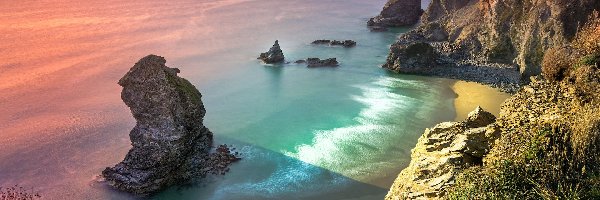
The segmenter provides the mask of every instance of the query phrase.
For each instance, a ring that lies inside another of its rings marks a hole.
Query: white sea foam
[[[350,96],[353,100],[359,102],[365,106],[354,119],[356,123],[352,125],[326,130],[316,130],[312,144],[305,144],[297,146],[295,152],[284,152],[289,156],[300,160],[344,175],[354,179],[367,182],[386,174],[381,171],[388,171],[392,168],[396,168],[407,160],[399,154],[408,152],[413,146],[402,147],[401,144],[405,138],[415,138],[414,134],[423,130],[410,130],[419,127],[421,119],[432,115],[435,110],[434,105],[439,102],[426,102],[421,99],[439,100],[439,88],[428,88],[422,81],[408,80],[391,77],[380,77],[370,84],[354,86],[362,91],[361,95]],[[419,96],[419,98],[411,97],[408,93]],[[429,98],[420,98],[424,96]]]

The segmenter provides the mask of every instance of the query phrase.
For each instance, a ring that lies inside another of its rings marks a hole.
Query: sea
[[[366,25],[367,19],[378,14],[386,0],[130,0],[51,1],[47,0],[3,0],[0,7],[0,187],[8,187],[16,184],[41,195],[43,199],[137,199],[142,198],[117,191],[103,183],[98,176],[103,169],[120,162],[131,147],[128,134],[135,124],[130,111],[120,98],[121,87],[116,83],[139,59],[149,54],[164,56],[168,66],[180,68],[180,76],[189,80],[203,94],[202,99],[207,111],[203,124],[214,133],[215,143],[234,146],[243,159],[233,164],[228,174],[209,176],[193,184],[173,187],[143,199],[199,199],[224,200],[249,199],[383,199],[397,175],[410,161],[410,151],[425,128],[456,118],[454,102],[457,96],[452,89],[453,80],[392,73],[380,67],[385,62],[390,47],[398,35],[412,28],[393,28],[386,32],[371,32]],[[275,40],[279,41],[288,63],[265,64],[256,59],[259,54],[268,50]],[[341,64],[337,67],[309,68],[293,61],[309,57],[336,58]],[[357,47],[349,48],[310,44],[316,39],[355,40]]]

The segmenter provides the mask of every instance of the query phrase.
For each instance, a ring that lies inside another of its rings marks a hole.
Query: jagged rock
[[[370,19],[367,23],[368,26],[384,26],[388,27],[405,26],[413,25],[417,23],[423,11],[421,8],[421,0],[391,0],[388,1],[379,15]]]
[[[403,62],[396,63],[392,66],[385,67],[391,70],[398,72],[407,73],[415,73],[424,71],[432,69],[437,65],[436,59],[438,58],[438,54],[435,50],[430,44],[426,43],[412,43],[407,45],[399,46],[395,46],[398,48],[394,48],[390,54],[395,58]]]
[[[396,43],[390,47],[390,53],[386,62],[382,67],[401,73],[420,74],[472,81],[497,87],[506,92],[515,93],[522,83],[528,82],[530,76],[537,75],[541,72],[540,66],[545,51],[549,48],[555,46],[562,46],[570,42],[588,19],[594,10],[600,10],[600,1],[588,0],[563,1],[559,0],[542,1],[498,0],[433,0],[421,20],[422,24],[410,31],[401,35]],[[434,49],[437,54],[435,61],[436,65],[432,66],[428,63],[420,64],[405,59],[400,52],[410,45],[417,43],[429,43]]]
[[[466,120],[467,126],[472,127],[480,127],[485,126],[492,123],[496,120],[496,117],[492,114],[491,113],[484,110],[480,107],[478,106],[475,110],[469,113]]]
[[[422,23],[419,27],[400,36],[399,41],[392,45],[388,59],[384,67],[402,73],[406,71],[398,68],[409,67],[414,68],[405,70],[415,74],[432,75],[478,82],[498,87],[510,86],[504,90],[515,92],[517,87],[511,86],[528,81],[528,77],[540,74],[541,70],[541,61],[545,51],[551,47],[564,45],[570,42],[585,23],[594,10],[600,10],[600,1],[594,0],[575,0],[571,1],[557,0],[540,1],[524,0],[432,0],[427,10],[421,19]],[[410,60],[406,60],[396,52],[414,43],[429,43],[440,56],[436,58],[439,67],[432,68],[428,66],[414,67]],[[390,0],[388,4],[402,1]]]
[[[202,102],[200,92],[187,80],[177,76],[179,69],[167,67],[165,58],[154,55],[149,55],[138,61],[118,83],[123,87],[121,98],[130,109],[137,122],[129,134],[132,146],[124,160],[113,167],[106,168],[102,174],[109,184],[120,190],[138,194],[149,194],[163,189],[173,184],[185,182],[194,177],[202,176],[207,172],[200,169],[209,167],[210,163],[204,161],[209,158],[209,153],[213,141],[212,134],[203,124],[203,118],[206,112]]]
[[[332,46],[342,46],[348,48],[356,46],[356,42],[352,40],[346,40],[342,41],[334,40],[316,40],[311,43],[312,44],[320,45],[325,44]]]
[[[494,123],[495,117],[479,107],[476,110],[470,113],[467,119],[461,122],[447,122],[441,123],[430,129],[426,129],[425,133],[420,137],[416,146],[412,151],[410,165],[400,173],[387,195],[385,199],[442,199],[446,193],[446,189],[454,184],[455,176],[459,174],[462,170],[470,166],[481,165],[483,157],[489,152],[496,139],[500,137],[500,130]]]
[[[334,67],[338,66],[339,63],[337,62],[336,58],[330,58],[322,60],[318,58],[307,58],[306,62],[309,68],[310,67]]]
[[[260,55],[257,59],[259,59],[268,64],[280,63],[284,61],[284,56],[277,39],[274,44],[269,50],[268,52],[262,53]]]

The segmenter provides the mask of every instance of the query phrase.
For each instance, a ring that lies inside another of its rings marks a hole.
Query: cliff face
[[[370,26],[382,26],[387,27],[404,26],[408,26],[413,25],[417,23],[423,11],[421,8],[421,0],[392,0],[388,1],[379,15],[370,19],[367,24]]]
[[[485,134],[481,128],[467,129],[459,122],[446,122],[426,131],[413,150],[409,167],[402,171],[388,194],[387,199],[420,199],[424,198],[465,199],[600,199],[600,166],[600,67],[600,17],[596,11],[588,24],[564,24],[587,18],[589,13],[579,13],[591,9],[590,7],[578,8],[571,5],[598,5],[589,1],[548,1],[532,3],[506,0],[502,1],[473,1],[459,9],[487,13],[481,22],[493,15],[508,20],[520,18],[520,25],[536,22],[546,26],[541,28],[539,24],[529,24],[523,33],[511,29],[515,22],[509,21],[486,25],[487,29],[479,29],[489,32],[458,31],[473,34],[453,37],[453,30],[440,23],[444,17],[428,23],[409,34],[403,35],[390,54],[402,59],[391,61],[405,65],[397,70],[412,70],[418,72],[437,72],[449,68],[464,69],[465,65],[456,67],[439,67],[445,60],[481,56],[469,51],[463,51],[465,57],[452,57],[460,54],[451,55],[433,51],[448,48],[459,53],[465,49],[480,47],[497,42],[493,36],[509,38],[504,43],[514,47],[515,55],[524,54],[526,59],[538,59],[536,55],[519,48],[511,43],[516,40],[531,41],[541,39],[556,46],[545,47],[536,43],[526,43],[541,50],[551,48],[543,54],[543,76],[530,77],[530,82],[503,103],[499,118],[485,128]],[[416,63],[408,59],[415,55],[440,56],[433,62],[439,66],[406,68],[406,63]],[[454,49],[448,41],[456,41],[461,38],[470,46]],[[485,148],[469,148],[469,137],[481,142],[475,146]],[[482,27],[478,24],[472,25],[465,23],[466,30]],[[507,37],[497,28],[508,28]],[[428,43],[424,42],[442,38],[437,36],[445,36],[449,38]],[[478,154],[472,154],[468,149],[481,149]],[[487,37],[487,43],[478,43]],[[415,44],[427,48],[414,48]],[[436,15],[427,13],[424,17]],[[501,9],[511,9],[511,13]],[[489,73],[493,77],[499,74]],[[500,17],[501,13],[508,14]]]
[[[552,83],[544,80],[534,79],[508,100],[504,102],[498,119],[491,117],[470,117],[474,116],[486,116],[480,111],[474,111],[464,122],[445,122],[425,131],[412,151],[410,165],[401,172],[388,193],[385,199],[574,199],[599,199],[600,193],[595,192],[600,185],[600,168],[597,164],[600,160],[600,69],[592,66],[580,67],[568,80],[561,83]]]
[[[454,184],[455,177],[464,169],[473,166],[482,164],[483,156],[488,153],[495,139],[499,138],[499,131],[497,127],[491,124],[495,122],[495,117],[490,113],[478,108],[470,113],[467,119],[461,122],[447,122],[439,124],[432,128],[426,130],[424,134],[420,137],[416,146],[412,151],[410,164],[399,175],[395,181],[385,199],[440,199],[446,194],[446,190]]]
[[[136,121],[136,125],[129,134],[132,146],[124,160],[113,167],[106,168],[102,173],[109,184],[121,190],[138,194],[146,194],[155,192],[173,184],[188,180],[193,177],[203,175],[207,172],[200,170],[208,166],[209,153],[213,141],[212,134],[203,124],[203,118],[206,112],[201,100],[201,94],[190,82],[177,76],[179,70],[175,68],[170,68],[165,65],[166,61],[163,57],[150,55],[140,59],[118,83],[123,87],[121,98],[130,109]]]
[[[573,39],[577,31],[584,25],[591,13],[595,10],[600,10],[600,1],[594,0],[550,0],[546,1],[520,0],[433,0],[422,17],[423,24],[414,30],[399,37],[399,41],[392,46],[390,54],[384,67],[399,72],[443,76],[481,82],[494,85],[514,84],[515,80],[527,80],[528,76],[540,74],[540,65],[545,51],[551,47],[565,45]],[[413,43],[428,43],[433,47],[438,55],[432,64],[425,65],[415,64],[405,62],[405,56],[402,52]],[[502,69],[498,80],[480,80],[482,76],[461,78],[463,71],[443,69],[457,67],[471,71],[479,71],[473,74],[495,75],[495,70]],[[514,79],[516,69],[520,72]]]

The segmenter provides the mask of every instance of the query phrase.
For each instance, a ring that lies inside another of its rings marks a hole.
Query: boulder
[[[267,52],[263,53],[261,53],[259,57],[256,59],[259,59],[268,64],[280,63],[284,61],[284,55],[277,40],[276,40],[273,46]]]
[[[492,114],[491,113],[484,110],[480,107],[478,106],[474,111],[470,112],[464,122],[468,125],[467,126],[475,128],[476,127],[480,127],[485,126],[492,123],[496,120],[496,117]]]
[[[398,45],[392,48],[391,51],[390,56],[388,56],[388,63],[393,63],[389,65],[387,63],[382,67],[392,70],[396,72],[409,73],[419,73],[434,68],[437,64],[436,60],[438,60],[439,56],[438,52],[428,43],[412,43],[404,45]],[[391,62],[390,59],[393,59],[397,60],[401,60],[403,62]]]
[[[380,26],[387,27],[408,26],[416,24],[424,11],[421,8],[421,0],[389,0],[386,4],[383,9],[379,15],[370,19],[367,23],[368,26]]]

